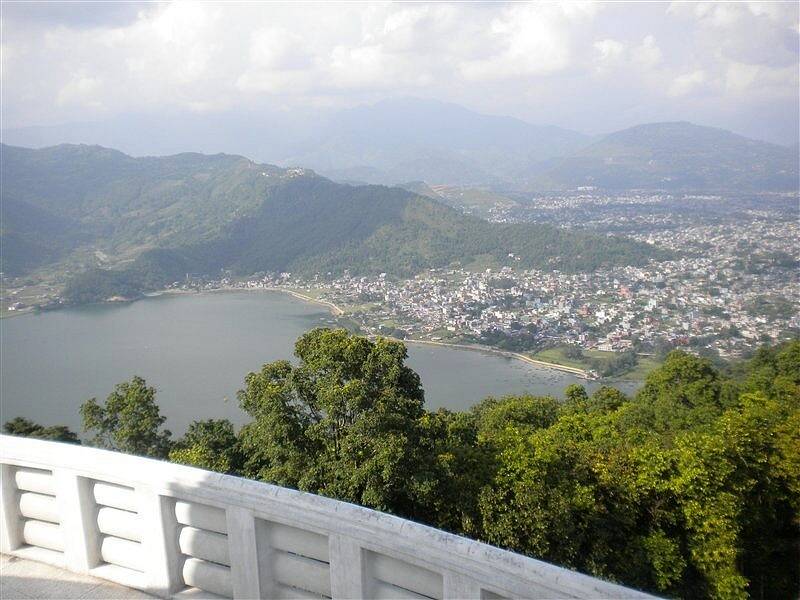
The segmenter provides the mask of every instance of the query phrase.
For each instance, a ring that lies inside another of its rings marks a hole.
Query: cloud
[[[640,45],[636,46],[632,51],[632,58],[635,63],[646,69],[650,69],[658,65],[662,60],[662,53],[656,42],[654,35],[645,36]]]
[[[711,2],[695,3],[677,3],[670,6],[669,12],[682,19],[692,21],[700,34],[697,38],[700,48],[716,52],[722,59],[736,61],[741,63],[780,66],[796,63],[798,56],[798,45],[797,26],[800,10],[798,3],[762,2],[741,3]]]
[[[140,4],[90,4],[98,10],[90,15],[82,4],[3,9],[2,42],[3,126],[95,119],[128,112],[241,111],[308,106],[348,106],[396,95],[417,95],[465,104],[479,110],[596,131],[630,124],[630,120],[687,118],[715,120],[720,113],[713,105],[725,106],[734,125],[738,106],[752,114],[777,111],[776,104],[797,97],[798,13],[797,4],[726,3],[623,5],[596,3],[355,3],[310,4],[173,2]],[[797,123],[782,104],[787,125]]]
[[[57,25],[79,28],[83,28],[125,25],[135,21],[139,12],[147,7],[147,3],[143,2],[125,1],[127,2],[71,2],[67,3],[47,2],[3,2],[3,20],[15,26],[33,28],[45,27]]]
[[[699,69],[680,75],[674,78],[669,88],[669,92],[670,96],[683,96],[696,91],[707,81],[706,73],[702,69]]]
[[[592,18],[600,5],[591,3],[567,3],[559,5],[543,4],[515,4],[508,8],[499,16],[493,19],[486,33],[488,52],[478,59],[463,61],[460,66],[460,73],[469,81],[491,81],[523,76],[552,74],[563,70],[570,66],[572,55],[572,36],[576,33],[574,27]]]
[[[622,58],[626,48],[625,44],[616,40],[610,39],[607,39],[594,42],[594,47],[597,52],[597,62],[604,66],[615,64],[619,62]]]
[[[595,51],[594,61],[596,74],[602,76],[610,76],[619,77],[622,70],[630,74],[633,71],[651,70],[660,64],[662,60],[662,53],[653,35],[647,35],[640,43],[635,45],[610,38],[595,42],[593,46]]]

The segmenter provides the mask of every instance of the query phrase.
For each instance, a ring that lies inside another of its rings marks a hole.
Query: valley
[[[644,377],[672,347],[685,347],[718,359],[748,355],[760,342],[790,339],[800,328],[797,269],[800,257],[792,242],[800,233],[793,215],[796,192],[759,193],[723,192],[611,191],[592,187],[543,193],[499,192],[486,188],[409,182],[400,187],[340,184],[301,168],[284,169],[235,156],[193,154],[141,159],[99,147],[71,146],[34,150],[4,147],[2,315],[8,316],[78,304],[136,299],[154,291],[268,287],[295,290],[342,308],[341,323],[359,332],[433,342],[479,345],[578,368],[592,377]]]

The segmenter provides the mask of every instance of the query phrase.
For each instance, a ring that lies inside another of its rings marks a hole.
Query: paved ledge
[[[128,599],[150,599],[154,597],[140,591],[125,587],[103,580],[73,573],[44,564],[6,555],[0,555],[0,596],[3,600],[56,599],[87,599],[105,600]]]

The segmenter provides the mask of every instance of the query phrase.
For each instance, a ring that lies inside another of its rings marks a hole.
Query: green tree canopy
[[[698,357],[683,351],[672,351],[661,366],[648,375],[642,388],[635,397],[634,407],[628,413],[627,426],[654,430],[664,433],[695,427],[703,423],[708,423],[720,414],[723,408],[723,386],[719,374],[708,359]]]
[[[15,417],[4,424],[3,428],[5,432],[11,435],[71,443],[80,444],[77,434],[72,431],[67,427],[62,425],[52,426],[43,426],[22,417]]]
[[[427,458],[420,453],[420,419],[423,415],[423,393],[418,375],[404,364],[408,352],[402,343],[381,338],[373,341],[351,334],[344,330],[316,329],[299,338],[294,349],[300,364],[293,366],[287,361],[277,361],[246,377],[246,386],[238,395],[241,406],[254,420],[241,431],[242,446],[246,456],[244,471],[249,476],[406,515],[418,515],[416,498],[428,477]]]
[[[136,376],[130,381],[118,384],[113,392],[108,396],[104,405],[100,404],[93,398],[83,403],[80,409],[84,430],[92,435],[90,442],[96,446],[148,457],[167,458],[171,444],[171,431],[161,429],[167,417],[161,415],[155,400],[156,389],[148,386],[143,378]]]
[[[228,419],[210,419],[191,423],[185,435],[177,442],[169,453],[170,461],[224,473],[237,474],[241,469],[243,461],[233,424]]]
[[[673,351],[632,399],[612,387],[601,387],[589,396],[582,385],[568,386],[565,401],[527,395],[488,398],[467,412],[426,411],[419,376],[405,365],[406,349],[402,343],[379,338],[373,341],[341,330],[317,329],[302,336],[295,345],[296,363],[275,361],[248,375],[237,398],[252,420],[237,434],[229,420],[196,421],[169,454],[170,460],[227,473],[236,473],[388,511],[591,574],[672,597],[691,598],[791,598],[800,593],[800,561],[796,560],[800,537],[800,340],[761,350],[749,362],[721,372],[708,359]],[[90,399],[80,410],[94,444],[150,456],[166,456],[170,438],[155,402],[155,390],[138,377],[117,386],[103,406]],[[42,435],[47,428],[16,418],[4,428],[20,435]]]
[[[547,396],[541,397],[530,395],[508,396],[498,399],[490,397],[483,401],[472,410],[477,415],[479,433],[487,439],[499,434],[508,427],[521,427],[532,430],[549,427],[556,421],[559,410],[559,401],[552,397]]]

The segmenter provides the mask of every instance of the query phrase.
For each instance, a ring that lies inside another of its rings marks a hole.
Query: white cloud
[[[625,50],[625,44],[613,39],[605,39],[594,43],[594,47],[598,54],[597,60],[602,63],[611,63],[619,61]]]
[[[640,45],[636,46],[632,51],[632,57],[634,62],[645,69],[650,69],[661,63],[662,59],[662,52],[657,44],[654,35],[647,35],[642,41]]]
[[[594,62],[596,74],[603,76],[612,76],[616,77],[623,71],[629,74],[633,71],[651,70],[659,65],[662,61],[662,53],[653,35],[647,35],[640,43],[635,45],[610,38],[598,41],[593,44],[595,52]],[[643,81],[647,77],[641,76]]]
[[[772,112],[775,100],[797,97],[798,5],[790,3],[681,3],[665,8],[658,4],[637,6],[572,2],[446,4],[360,3],[303,4],[174,2],[165,4],[144,4],[120,14],[65,20],[41,11],[35,22],[4,10],[2,49],[4,126],[91,119],[117,113],[159,111],[206,111],[304,105],[350,105],[394,95],[420,95],[458,102],[486,111],[576,127],[611,129],[624,114],[632,119],[715,118],[714,103],[734,113],[738,106]]]
[[[727,90],[735,92],[741,92],[747,90],[756,80],[760,68],[758,66],[732,62],[728,66],[725,79]]]
[[[571,61],[572,28],[593,17],[598,8],[598,4],[568,3],[559,5],[543,4],[515,4],[504,10],[503,14],[493,19],[487,33],[487,46],[499,49],[477,59],[461,62],[460,71],[466,79],[473,81],[499,80],[514,77],[552,74],[566,69]]]
[[[81,104],[96,108],[103,108],[103,104],[98,98],[102,96],[101,91],[102,84],[99,78],[82,75],[78,75],[71,80],[59,91],[56,103],[58,105]]]
[[[669,87],[669,94],[672,96],[683,96],[692,93],[702,86],[707,80],[706,74],[703,70],[699,69],[678,76],[673,79],[672,83]]]

